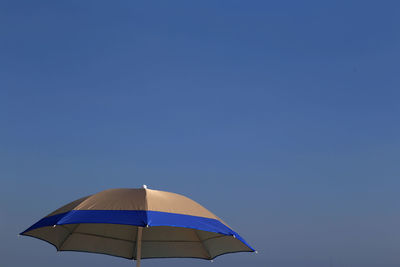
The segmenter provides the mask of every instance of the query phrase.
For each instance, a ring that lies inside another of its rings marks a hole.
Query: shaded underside
[[[136,259],[136,242],[138,226],[132,225],[107,224],[97,223],[81,223],[79,224],[69,224],[53,226],[46,226],[25,231],[21,234],[41,239],[48,242],[55,246],[60,251],[77,251],[106,254],[131,259]],[[238,239],[233,236],[212,232],[189,228],[166,226],[143,227],[141,258],[179,258],[186,257],[191,258],[212,259],[222,254],[245,251],[254,251]]]

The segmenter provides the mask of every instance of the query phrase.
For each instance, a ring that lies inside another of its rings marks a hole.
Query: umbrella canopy
[[[182,195],[163,191],[149,189],[145,187],[140,189],[112,189],[79,199],[64,206],[51,213],[20,234],[33,237],[49,242],[60,251],[79,251],[105,254],[138,260],[138,266],[141,258],[198,258],[211,260],[222,254],[237,252],[254,252],[253,248],[238,234],[219,218],[198,203]]]

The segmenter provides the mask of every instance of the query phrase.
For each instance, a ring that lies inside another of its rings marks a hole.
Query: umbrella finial
[[[143,189],[147,189],[147,185],[143,185],[142,187]]]

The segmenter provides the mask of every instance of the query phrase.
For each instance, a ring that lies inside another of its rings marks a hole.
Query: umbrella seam
[[[144,212],[145,216],[145,226],[147,227],[149,223],[148,218],[148,204],[147,193],[147,189],[144,188],[143,191],[144,189],[145,197],[145,214]]]

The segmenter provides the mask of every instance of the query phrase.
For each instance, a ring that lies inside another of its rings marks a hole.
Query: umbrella
[[[148,189],[145,185],[141,189],[110,189],[76,200],[56,210],[37,222],[20,234],[22,235],[34,237],[48,242],[56,247],[57,251],[77,251],[106,254],[136,260],[139,267],[140,260],[148,258],[197,258],[211,260],[218,256],[228,253],[239,252],[252,252],[256,251],[238,234],[234,231],[223,221],[198,203],[182,195],[169,192]]]

